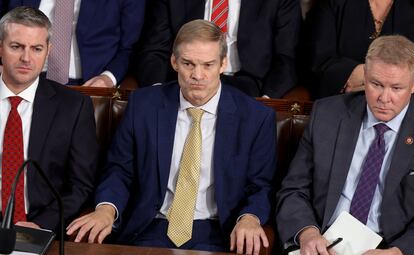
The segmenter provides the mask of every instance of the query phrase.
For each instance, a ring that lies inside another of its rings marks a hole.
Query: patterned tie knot
[[[378,123],[380,124],[376,124],[374,127],[378,136],[381,137],[383,136],[385,132],[386,132],[391,129],[387,126],[387,125],[383,123]]]
[[[204,110],[196,108],[188,108],[187,110],[190,115],[192,118],[193,122],[195,122],[200,123],[201,121],[202,116],[204,112]]]
[[[12,110],[13,109],[17,109],[18,106],[22,100],[22,98],[18,96],[13,96],[8,98],[11,105]]]

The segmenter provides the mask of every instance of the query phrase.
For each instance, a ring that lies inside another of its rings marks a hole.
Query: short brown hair
[[[381,36],[374,40],[369,47],[367,54],[365,59],[366,63],[371,60],[379,60],[387,64],[390,64],[398,66],[408,66],[409,70],[414,72],[414,43],[405,37],[400,35],[392,35],[388,36]]]
[[[179,46],[184,43],[195,41],[219,42],[220,46],[220,59],[222,60],[226,57],[227,51],[227,47],[225,34],[221,31],[219,27],[213,23],[202,19],[198,19],[189,22],[183,25],[180,29],[175,39],[173,46],[173,53],[175,57],[179,57]]]
[[[21,6],[22,7],[17,7],[13,9],[7,13],[1,18],[0,23],[0,41],[4,40],[7,35],[7,29],[8,25],[13,23],[15,24],[19,24],[30,27],[37,27],[46,28],[48,32],[47,42],[49,42],[51,35],[51,23],[47,16],[41,11],[33,7]]]

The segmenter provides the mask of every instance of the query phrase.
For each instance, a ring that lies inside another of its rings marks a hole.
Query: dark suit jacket
[[[82,69],[82,78],[85,81],[107,70],[111,71],[119,83],[122,80],[127,72],[132,45],[136,42],[139,37],[143,23],[144,18],[145,0],[83,0],[81,3],[76,33],[80,56]],[[38,8],[41,0],[4,0],[9,2],[8,7],[9,10],[22,5]]]
[[[316,97],[323,97],[336,94],[342,89],[353,70],[357,65],[365,62],[365,56],[368,48],[372,40],[369,38],[375,30],[374,23],[368,1],[352,0],[320,0],[316,2],[316,6],[308,13],[306,26],[307,40],[307,51],[309,58],[308,68],[311,68],[315,78],[315,83],[311,89],[314,90]],[[386,19],[382,30],[381,35],[401,34],[407,37],[411,40],[414,40],[414,14],[414,0],[394,0],[394,3]]]
[[[238,51],[242,69],[233,76],[224,76],[223,81],[242,90],[252,96],[258,96],[264,93],[271,97],[280,98],[295,85],[296,79],[294,64],[295,50],[298,40],[299,27],[301,19],[299,0],[242,0],[241,4],[237,40]],[[149,13],[149,26],[145,28],[144,40],[140,55],[135,59],[138,63],[137,78],[141,86],[147,86],[160,82],[176,79],[176,74],[170,66],[170,59],[174,38],[182,25],[194,19],[204,19],[205,0],[155,0],[152,9]]]
[[[130,97],[124,117],[117,131],[108,154],[108,165],[106,175],[97,189],[96,196],[96,203],[105,202],[112,202],[117,208],[120,215],[121,232],[118,241],[124,243],[129,243],[133,237],[143,231],[154,218],[161,207],[165,197],[169,175],[179,101],[179,85],[175,82],[164,85],[141,89],[133,93]],[[237,217],[244,213],[251,213],[257,215],[263,225],[268,221],[270,212],[271,180],[275,170],[275,115],[274,111],[265,107],[258,102],[244,95],[240,92],[224,85],[222,91],[218,107],[213,159],[215,194],[218,210],[218,216],[224,233],[229,234],[235,223]]]
[[[305,131],[296,155],[292,162],[287,175],[282,184],[282,188],[278,194],[277,213],[276,219],[280,236],[284,243],[295,236],[297,232],[306,226],[312,225],[320,227],[324,231],[337,205],[346,180],[363,119],[366,113],[366,101],[363,93],[351,94],[316,101],[309,125]],[[397,137],[389,171],[385,183],[379,223],[383,231],[382,235],[386,244],[399,247],[404,254],[411,254],[414,249],[414,175],[409,175],[414,169],[414,145],[406,143],[406,138],[414,136],[414,102],[413,97]]]
[[[62,198],[63,202],[65,219],[68,222],[76,216],[94,189],[98,148],[97,144],[93,108],[90,98],[68,89],[52,81],[41,79],[35,95],[30,133],[28,153],[29,158],[36,160]],[[27,174],[27,181],[28,197],[30,209],[27,217],[28,221],[32,221],[44,228],[55,230],[58,225],[58,213],[56,200],[34,167],[29,167]]]

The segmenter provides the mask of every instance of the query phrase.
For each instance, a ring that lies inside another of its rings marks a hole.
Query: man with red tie
[[[88,198],[93,189],[97,154],[98,148],[96,138],[92,103],[89,98],[78,93],[70,90],[59,84],[39,77],[41,71],[51,48],[49,41],[51,30],[51,25],[48,19],[42,12],[30,7],[18,7],[3,16],[0,22],[0,55],[3,65],[3,70],[0,81],[0,133],[1,173],[1,210],[4,214],[12,183],[18,169],[26,159],[30,158],[38,163],[62,198],[64,207],[64,216],[66,220],[72,219],[79,211]],[[16,191],[16,207],[14,221],[17,225],[55,230],[58,225],[58,207],[53,195],[35,168],[28,166],[20,177]]]
[[[295,66],[294,62],[296,49],[299,38],[299,29],[301,21],[300,1],[296,0],[200,0],[155,0],[149,1],[148,21],[144,27],[138,56],[133,60],[137,61],[136,75],[141,87],[176,79],[176,74],[169,64],[169,56],[171,55],[173,42],[176,35],[181,26],[187,22],[197,19],[204,19],[216,23],[226,35],[228,65],[220,77],[223,82],[239,89],[248,95],[257,97],[264,95],[273,98],[280,98],[290,90],[296,84]]]

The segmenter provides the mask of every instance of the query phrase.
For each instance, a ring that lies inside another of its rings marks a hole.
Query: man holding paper
[[[315,102],[309,125],[305,131],[297,152],[278,195],[276,219],[280,236],[284,243],[295,243],[300,245],[301,254],[330,254],[326,247],[330,244],[321,234],[334,222],[341,212],[346,211],[369,228],[383,237],[383,241],[377,249],[367,251],[363,254],[412,254],[414,247],[414,102],[410,102],[414,91],[414,43],[401,36],[384,36],[377,39],[371,44],[366,55],[365,76],[365,92],[354,93],[326,98]]]

